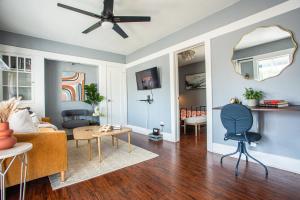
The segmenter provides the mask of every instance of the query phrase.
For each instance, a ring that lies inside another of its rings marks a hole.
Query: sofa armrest
[[[39,178],[57,173],[67,170],[67,137],[65,131],[54,131],[50,132],[28,133],[24,134],[18,133],[14,133],[14,135],[17,139],[18,142],[27,142],[32,143],[33,147],[31,151],[28,152],[28,168],[27,181]],[[7,175],[7,185],[9,186],[14,185],[19,183],[20,175],[20,162],[15,161]]]

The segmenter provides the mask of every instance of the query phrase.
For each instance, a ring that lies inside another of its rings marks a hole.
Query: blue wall
[[[252,87],[265,92],[266,98],[271,99],[285,99],[294,104],[300,105],[300,91],[299,87],[300,83],[300,54],[297,50],[294,63],[290,66],[279,76],[260,82],[246,80],[235,72],[231,62],[232,50],[242,36],[260,26],[279,25],[293,32],[296,40],[299,44],[300,32],[300,24],[298,21],[300,18],[300,8],[288,13],[271,19],[216,38],[212,40],[212,76],[213,98],[213,107],[227,104],[230,98],[236,96],[241,98],[245,87]],[[263,125],[261,132],[263,139],[254,150],[279,155],[300,159],[300,147],[299,143],[300,139],[300,113],[295,112],[267,112],[260,115],[260,120]],[[213,140],[215,143],[234,144],[223,140],[225,131],[220,120],[220,111],[213,111]],[[223,78],[226,74],[226,79]]]
[[[134,52],[126,57],[126,62],[129,63],[133,61],[168,47],[179,43],[188,39],[192,38],[220,27],[251,15],[266,9],[283,2],[287,0],[241,0],[235,4],[201,20],[191,25],[161,39],[153,43]]]
[[[155,128],[160,128],[160,122],[165,122],[164,132],[171,133],[170,96],[170,79],[169,56],[167,55],[164,56],[160,57],[127,69],[127,82],[128,120],[128,124],[136,126],[150,129]],[[138,91],[136,81],[135,72],[140,71],[157,66],[159,69],[161,84],[161,88],[156,89],[152,89],[154,101],[150,106],[148,103],[137,101],[141,99],[146,99],[147,95],[151,94],[150,90]],[[147,125],[147,118],[148,120],[148,128]]]
[[[49,52],[58,53],[68,55],[83,57],[89,58],[120,63],[125,63],[125,56],[123,55],[102,51],[81,47],[77,46],[49,40],[18,34],[8,32],[0,30],[0,44],[8,45],[13,46]]]

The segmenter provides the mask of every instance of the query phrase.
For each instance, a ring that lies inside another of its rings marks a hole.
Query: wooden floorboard
[[[206,152],[206,135],[204,127],[197,138],[192,133],[182,137],[180,143],[160,142],[154,142],[148,141],[147,137],[137,134],[133,134],[132,140],[134,144],[138,146],[153,152],[159,154],[157,158],[104,175],[64,188],[52,191],[48,178],[43,178],[27,183],[26,199],[34,200],[43,199],[56,200],[66,199],[75,200],[90,199],[137,200],[141,199],[145,200],[156,199],[167,200],[196,199],[221,200],[225,199],[232,200],[236,199],[245,200],[253,199],[258,200],[300,200],[300,175],[295,174],[273,168],[269,168],[269,177],[265,179],[263,167],[251,162],[247,165],[243,160],[241,163],[239,177],[235,177],[234,172],[236,161],[234,158],[226,158],[222,167],[220,164],[220,155]],[[7,189],[7,195],[8,199],[18,199],[18,187],[13,187]]]

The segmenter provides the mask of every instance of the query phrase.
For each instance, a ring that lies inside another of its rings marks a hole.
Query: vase
[[[0,150],[3,150],[11,148],[15,145],[17,141],[15,137],[13,135],[13,130],[9,129],[9,123],[7,122],[3,122],[5,123],[0,123]]]
[[[247,102],[248,106],[251,107],[256,107],[257,106],[257,102],[259,102],[255,99],[248,99]]]

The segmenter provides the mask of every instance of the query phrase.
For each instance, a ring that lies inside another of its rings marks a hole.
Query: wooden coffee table
[[[74,128],[73,131],[73,136],[76,143],[76,147],[78,148],[78,141],[81,140],[86,140],[88,141],[89,149],[89,160],[91,160],[92,156],[92,149],[91,140],[96,138],[92,136],[95,131],[99,130],[99,126],[86,126],[84,127]]]
[[[114,139],[116,139],[117,145],[118,148],[118,136],[122,134],[127,134],[128,136],[128,152],[130,153],[132,151],[131,142],[131,135],[132,129],[128,128],[123,128],[119,130],[114,130],[107,132],[99,132],[100,125],[99,127],[98,125],[98,129],[93,132],[92,136],[96,138],[97,138],[98,144],[99,163],[100,162],[102,161],[101,143],[101,137],[106,136],[112,136],[113,142],[112,142],[114,146]]]

